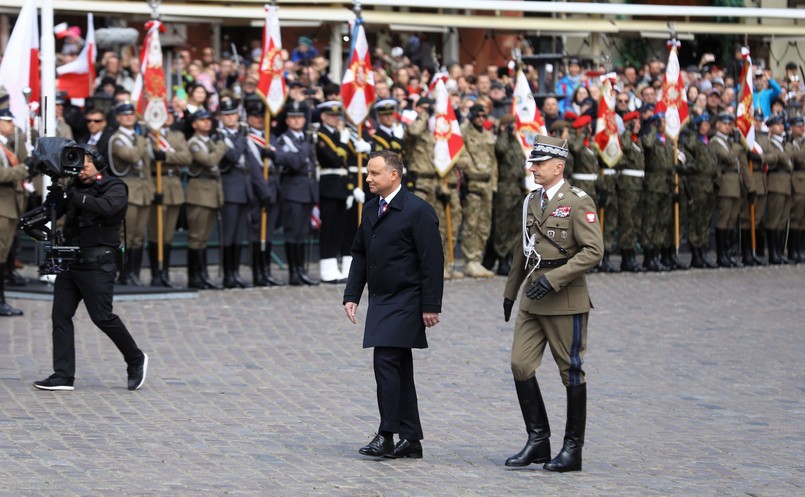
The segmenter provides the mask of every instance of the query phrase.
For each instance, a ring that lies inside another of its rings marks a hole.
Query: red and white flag
[[[368,115],[371,106],[376,99],[374,77],[370,58],[369,49],[361,19],[357,18],[353,29],[352,46],[348,65],[342,80],[341,95],[345,110],[345,117],[356,126],[360,126]]]
[[[757,153],[762,153],[762,151],[755,141],[754,117],[753,114],[754,107],[753,96],[754,92],[753,87],[753,66],[748,47],[742,47],[741,52],[742,58],[744,62],[739,83],[740,87],[737,101],[738,101],[736,116],[736,127],[740,130],[742,142],[746,150],[751,150]]]
[[[434,153],[434,164],[440,177],[446,176],[452,168],[464,147],[464,143],[459,124],[452,107],[446,87],[443,80],[438,79],[433,91],[434,107],[434,114],[429,120],[429,128],[434,135],[435,140]]]
[[[160,21],[152,20],[145,24],[146,33],[140,55],[141,73],[136,80],[132,95],[132,100],[136,105],[137,112],[141,115],[148,126],[153,130],[159,130],[167,120],[167,91],[159,33],[167,30]]]
[[[603,162],[611,168],[615,166],[622,156],[622,150],[619,137],[615,109],[616,94],[613,88],[613,83],[614,75],[610,76],[602,76],[603,83],[601,90],[601,94],[599,102],[597,119],[595,129],[597,130],[594,139],[595,147]]]
[[[40,98],[39,35],[37,20],[36,0],[26,0],[22,8],[6,45],[0,68],[0,85],[6,88],[9,96],[9,108],[14,116],[14,123],[20,128],[26,131],[28,124],[29,109],[26,103],[23,91],[26,87],[31,89],[30,103],[38,103]]]
[[[84,47],[76,59],[57,68],[56,71],[58,76],[57,83],[57,88],[62,91],[66,91],[70,98],[88,98],[93,94],[96,74],[95,69],[96,46],[93,13],[87,14],[87,34]]]
[[[282,58],[282,48],[278,7],[266,5],[265,10],[266,16],[263,34],[263,49],[259,69],[260,75],[257,87],[258,94],[264,99],[271,114],[276,116],[281,111],[286,100],[288,92],[284,72],[284,62]]]
[[[527,79],[523,71],[520,68],[517,73],[512,102],[512,107],[511,111],[515,118],[515,122],[519,135],[520,141],[527,154],[536,140],[537,135],[547,135],[548,131]]]
[[[684,125],[688,119],[688,106],[677,53],[680,43],[676,40],[669,40],[668,45],[670,51],[663,82],[661,98],[655,109],[655,113],[663,112],[665,116],[665,134],[670,140],[677,141]]]

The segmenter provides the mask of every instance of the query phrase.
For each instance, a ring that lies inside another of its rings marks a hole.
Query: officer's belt
[[[116,261],[115,249],[108,247],[88,247],[86,248],[81,248],[79,252],[79,257],[77,261],[78,264],[99,263],[97,264],[111,263]]]
[[[594,181],[598,178],[596,174],[588,173],[574,173],[571,177],[576,180],[583,181]]]
[[[645,176],[645,170],[623,169],[622,171],[621,169],[621,174],[625,176],[644,178]]]
[[[568,262],[569,258],[562,258],[558,259],[549,260],[543,259],[539,260],[539,268],[555,268],[560,267],[564,265]],[[537,264],[538,260],[536,259],[528,258],[528,265],[533,267]]]
[[[357,173],[358,171],[358,170],[357,166],[350,166],[347,170],[351,173]],[[367,168],[365,167],[363,167],[363,173],[366,174],[367,174]]]
[[[326,168],[324,169],[320,169],[319,174],[322,175],[330,175],[347,176],[348,172],[344,169],[342,168]]]
[[[175,175],[179,175],[180,173],[180,168],[166,167],[168,168],[164,167],[162,169],[162,176],[166,176],[171,177]],[[157,176],[156,172],[152,172],[152,177],[156,177]]]
[[[0,183],[0,187],[9,187],[13,188],[15,186],[15,182],[6,182],[4,183]]]
[[[605,168],[603,169],[602,169],[604,177],[605,176],[613,175],[617,174],[617,169]]]

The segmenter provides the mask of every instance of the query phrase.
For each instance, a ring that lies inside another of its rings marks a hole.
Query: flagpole
[[[160,269],[163,267],[164,259],[164,235],[163,231],[164,219],[164,207],[163,192],[162,169],[163,165],[162,160],[157,160],[155,168],[156,180],[156,197],[161,201],[156,205],[157,231],[157,264]],[[158,10],[161,0],[147,0],[148,4],[151,9],[151,18],[155,21],[159,20]],[[159,149],[161,130],[164,123],[156,129],[151,128],[154,138],[155,146]],[[154,260],[149,262],[153,267]]]
[[[267,209],[265,205],[263,205],[261,211],[260,245],[261,253],[265,254],[267,242]],[[266,147],[270,147],[271,116],[271,112],[267,104],[265,107],[265,117],[264,136]],[[265,157],[263,160],[263,178],[267,185],[268,184],[269,178],[269,158]]]
[[[676,169],[678,165],[678,140],[674,138],[674,150],[673,154],[674,160],[674,205],[675,251],[678,256],[680,245],[680,236],[679,201],[679,175]]]
[[[454,251],[454,242],[452,236],[452,223],[450,206],[452,199],[452,195],[450,195],[450,200],[444,205],[446,225],[448,248],[448,260],[451,275],[455,271]],[[443,179],[445,188],[449,189],[446,177]]]

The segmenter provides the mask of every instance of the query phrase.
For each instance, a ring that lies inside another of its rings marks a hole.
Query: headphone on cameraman
[[[88,155],[91,157],[92,161],[99,173],[102,173],[108,166],[106,159],[98,152],[96,147],[92,145],[84,144],[79,144],[78,147],[82,149],[86,155]]]

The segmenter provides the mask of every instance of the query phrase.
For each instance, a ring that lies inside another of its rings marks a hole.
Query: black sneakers
[[[36,389],[55,391],[74,391],[73,380],[58,376],[54,374],[46,379],[34,382],[33,385]]]
[[[148,355],[144,353],[141,361],[129,366],[127,370],[128,372],[128,390],[133,391],[139,389],[145,381],[148,363]]]

